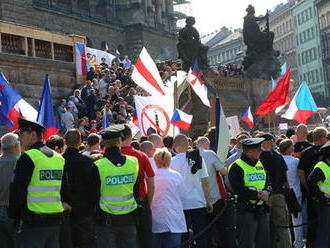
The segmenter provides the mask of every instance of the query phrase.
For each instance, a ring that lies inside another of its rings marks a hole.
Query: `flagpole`
[[[177,80],[175,80],[174,85],[174,89],[173,93],[174,95],[174,105],[173,114],[174,112],[178,107],[178,85]],[[173,137],[175,137],[175,128],[173,125]]]

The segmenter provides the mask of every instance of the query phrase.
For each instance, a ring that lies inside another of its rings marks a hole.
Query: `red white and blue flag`
[[[174,112],[172,117],[171,120],[172,125],[176,126],[181,129],[187,131],[190,129],[193,116],[191,115],[189,115],[178,109],[177,108]]]
[[[203,104],[209,107],[210,107],[210,103],[207,95],[208,95],[207,87],[206,87],[205,83],[202,78],[203,74],[203,71],[200,69],[198,59],[195,59],[193,65],[188,74],[188,81],[190,82],[191,86],[196,94],[201,100]]]
[[[138,85],[148,92],[150,95],[155,96],[164,96],[165,94],[164,84],[160,76],[159,72],[155,63],[147,51],[146,48],[143,48],[135,64],[135,66],[131,76],[133,81]]]
[[[8,82],[2,72],[0,72],[0,124],[4,126],[11,131],[18,129],[18,116],[29,120],[35,121],[37,117],[37,111],[20,96],[12,87]]]
[[[38,122],[44,126],[45,128],[43,135],[43,139],[46,140],[51,136],[57,134],[58,130],[54,116],[54,108],[52,100],[51,91],[50,81],[48,75],[46,75],[42,95],[40,101],[39,109],[38,113],[37,122]]]
[[[290,120],[294,120],[298,122],[299,123],[306,124],[307,119],[309,118],[317,112],[317,107],[310,91],[308,86],[306,82],[303,82],[296,93],[290,104],[288,109],[286,113],[282,115],[282,117]]]
[[[247,110],[244,112],[240,118],[243,121],[248,125],[251,130],[254,126],[254,123],[253,116],[251,112],[251,107],[249,106]]]
[[[76,70],[78,75],[85,75],[87,74],[87,70],[86,53],[86,45],[83,43],[76,42],[75,45],[75,51],[76,57],[75,55],[76,63]]]

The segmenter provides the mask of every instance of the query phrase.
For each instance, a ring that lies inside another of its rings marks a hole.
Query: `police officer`
[[[237,226],[238,236],[238,247],[243,248],[259,248],[270,247],[269,219],[265,205],[265,203],[269,197],[269,191],[266,172],[259,158],[261,151],[261,144],[264,140],[264,138],[248,138],[241,141],[243,150],[243,153],[240,159],[236,160],[233,164],[229,166],[229,180],[234,194],[237,194],[238,198]]]
[[[22,147],[24,151],[18,160],[14,175],[13,181],[11,186],[9,212],[10,217],[20,223],[18,226],[18,242],[19,247],[59,247],[59,240],[60,224],[64,210],[69,208],[67,204],[62,205],[60,190],[61,190],[64,161],[61,155],[53,151],[42,143],[42,134],[44,127],[38,123],[19,118],[19,128],[18,132]]]
[[[315,243],[313,247],[322,248],[330,248],[330,227],[329,229],[330,221],[330,142],[328,142],[320,148],[321,161],[317,163],[308,178],[308,185],[312,196],[315,200],[318,214],[318,219],[317,226]],[[315,219],[311,221],[315,221]]]
[[[136,244],[135,210],[137,209],[137,204],[134,195],[134,188],[137,181],[138,173],[138,162],[135,157],[123,155],[120,151],[125,125],[114,125],[111,127],[100,131],[105,149],[104,157],[95,163],[98,172],[99,196],[99,207],[97,215],[97,225],[98,247],[135,248]]]

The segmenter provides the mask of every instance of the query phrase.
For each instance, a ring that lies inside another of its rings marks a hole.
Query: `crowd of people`
[[[84,83],[81,87],[74,89],[73,94],[66,99],[62,99],[56,109],[56,114],[58,122],[61,127],[61,134],[65,134],[65,131],[74,127],[80,130],[85,141],[89,133],[98,132],[103,128],[104,118],[106,118],[108,123],[118,124],[119,123],[125,123],[131,120],[135,112],[134,95],[145,96],[149,96],[148,92],[135,84],[131,77],[134,66],[131,61],[127,56],[121,61],[120,56],[116,56],[110,64],[107,64],[105,58],[102,58],[102,63],[91,66]],[[158,61],[156,65],[159,71],[161,77],[164,82],[178,70],[182,70],[182,65],[180,61],[166,61],[162,62]],[[215,72],[226,77],[237,77],[242,75],[242,67],[238,65],[230,64],[226,65],[220,65]]]
[[[298,248],[309,247],[313,248],[330,247],[330,220],[330,171],[329,134],[327,129],[320,127],[308,132],[306,125],[298,125],[296,129],[279,136],[259,131],[253,133],[243,132],[231,140],[230,149],[226,163],[222,163],[216,154],[216,139],[215,128],[210,128],[205,135],[193,140],[183,134],[163,137],[155,133],[148,136],[134,137],[128,124],[114,125],[97,133],[90,132],[84,142],[80,128],[70,128],[62,135],[51,136],[44,144],[42,140],[43,127],[35,122],[19,119],[20,127],[16,133],[7,133],[1,137],[0,168],[0,233],[1,247],[162,247],[166,248],[183,247],[204,248],[209,247],[258,248],[265,247]],[[236,203],[230,202],[228,194],[234,196]],[[221,187],[223,180],[226,187]],[[121,171],[120,177],[116,176]]]
[[[241,77],[243,74],[243,68],[241,65],[237,64],[233,64],[229,63],[230,64],[221,64],[218,66],[217,67],[215,71],[221,76],[224,77]]]
[[[85,83],[80,87],[73,91],[73,95],[68,97],[68,99],[62,99],[56,109],[57,120],[61,127],[61,133],[63,134],[68,130],[74,127],[79,128],[82,134],[85,140],[88,134],[100,131],[103,127],[104,118],[106,118],[108,123],[116,124],[125,123],[131,120],[134,114],[135,108],[134,95],[145,96],[150,95],[144,90],[135,84],[131,77],[134,66],[131,61],[127,56],[121,61],[119,54],[112,60],[111,64],[107,64],[105,58],[102,58],[102,63],[91,66],[87,74]],[[156,62],[161,78],[165,81],[178,70],[181,70],[181,62],[175,61]]]

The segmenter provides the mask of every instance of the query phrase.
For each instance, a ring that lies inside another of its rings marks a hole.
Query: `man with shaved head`
[[[187,194],[185,194],[183,204],[187,225],[188,226],[192,225],[193,232],[196,234],[200,232],[207,224],[207,218],[206,214],[213,212],[212,198],[209,186],[207,167],[204,160],[200,155],[198,150],[187,151],[189,145],[187,136],[180,134],[175,136],[174,141],[174,148],[177,154],[172,160],[171,163],[170,168],[180,173],[183,179]],[[207,248],[207,236],[205,234],[196,239],[196,248]],[[183,242],[189,238],[189,234],[185,233],[183,236]]]
[[[164,146],[161,136],[157,134],[151,134],[150,136],[149,134],[148,140],[153,143],[155,149],[159,148],[163,148]]]
[[[153,143],[149,141],[146,141],[142,142],[140,146],[140,150],[145,153],[148,157],[151,165],[154,171],[155,171],[157,167],[154,160],[153,156],[155,152],[155,149]]]
[[[297,140],[297,141],[294,146],[294,155],[299,158],[301,156],[301,152],[307,148],[311,146],[311,145],[307,140],[308,131],[307,126],[303,124],[299,124],[296,129],[296,133],[295,133]]]
[[[205,161],[208,173],[208,178],[210,189],[211,198],[211,202],[214,207],[214,212],[208,216],[209,221],[213,220],[216,215],[221,211],[224,206],[224,203],[221,196],[217,180],[217,175],[221,176],[227,174],[227,171],[223,164],[218,157],[214,151],[210,150],[210,142],[208,138],[203,136],[196,139],[196,144],[200,153],[202,157]],[[225,247],[230,247],[227,242],[225,238],[225,229],[224,220],[222,217],[210,230],[208,237],[209,246],[214,243],[213,239],[220,236],[221,240]],[[218,234],[221,233],[221,235]]]

